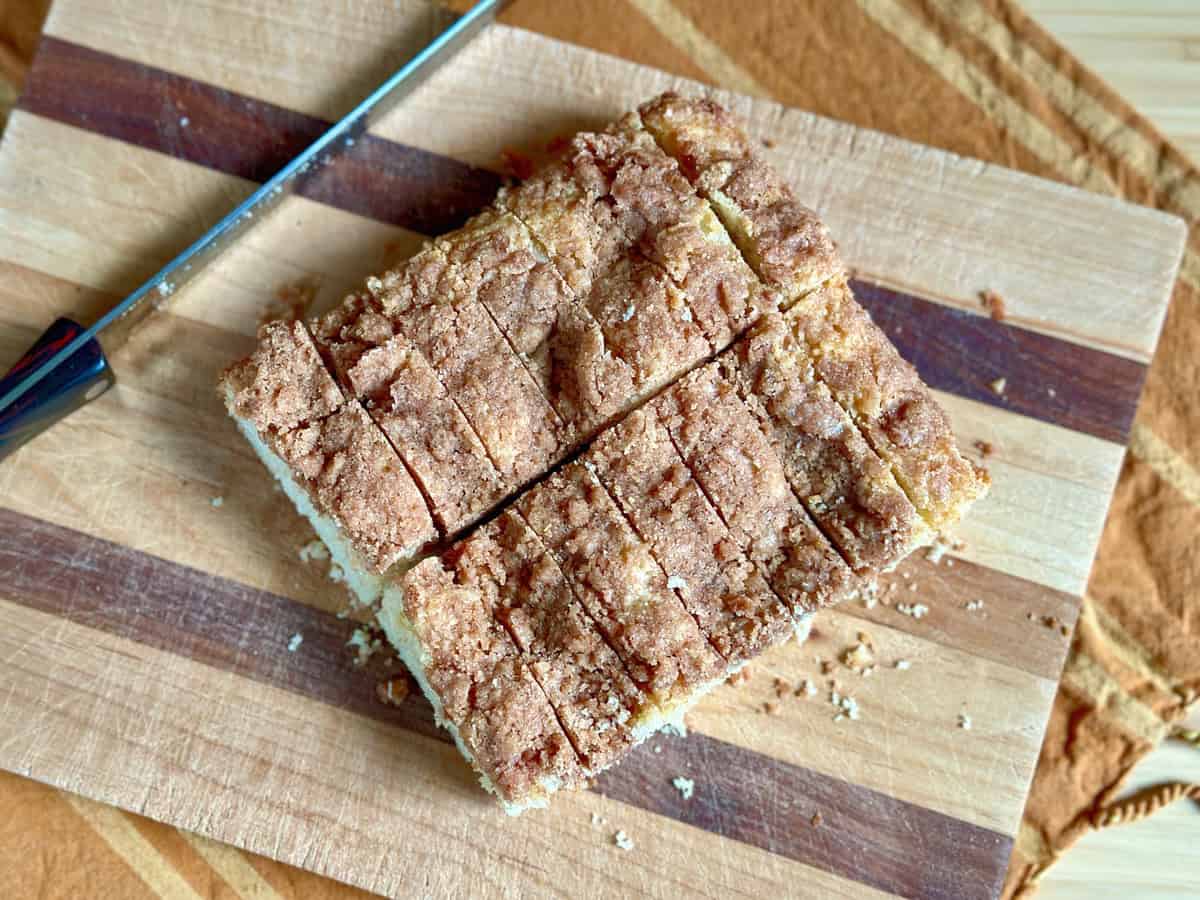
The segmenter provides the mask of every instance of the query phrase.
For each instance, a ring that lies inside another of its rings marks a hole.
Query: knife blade
[[[0,461],[63,417],[103,394],[116,380],[105,353],[119,347],[145,318],[160,308],[290,195],[308,174],[335,159],[492,22],[506,0],[479,0],[302,152],[136,290],[86,328],[70,319],[58,318],[0,381]]]

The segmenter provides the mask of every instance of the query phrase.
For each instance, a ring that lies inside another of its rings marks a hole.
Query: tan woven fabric
[[[654,66],[1005,165],[1165,209],[1196,223],[1200,218],[1200,173],[1152,128],[1008,0],[775,0],[721,4],[700,0],[518,0],[505,15],[508,22]],[[1200,228],[1195,226],[1158,355],[1152,368],[1084,612],[1048,732],[1009,879],[1010,894],[1072,843],[1116,791],[1133,764],[1156,744],[1200,689],[1200,543],[1200,356]],[[181,834],[175,830],[8,775],[0,775],[0,896],[348,897],[361,893],[297,870]],[[0,74],[11,87],[31,49],[30,34],[44,0],[0,0]]]

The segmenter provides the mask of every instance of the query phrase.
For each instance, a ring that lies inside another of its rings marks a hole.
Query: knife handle
[[[54,423],[102,394],[115,383],[115,378],[99,343],[93,338],[60,364],[8,407],[0,409],[0,460],[4,459],[27,441]],[[68,318],[58,318],[0,381],[0,396],[4,396],[41,363],[59,351],[86,329]]]

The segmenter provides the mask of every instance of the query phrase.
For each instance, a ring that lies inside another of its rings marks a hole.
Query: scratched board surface
[[[388,707],[374,697],[386,665],[352,666],[341,590],[298,551],[313,538],[227,420],[212,388],[218,370],[249,348],[258,322],[294,303],[330,304],[369,273],[412,253],[426,236],[452,227],[491,199],[505,150],[535,154],[555,137],[600,124],[665,88],[700,89],[669,75],[497,26],[356,146],[349,161],[321,172],[115,355],[119,386],[0,465],[0,678],[4,682],[0,767],[390,895],[630,894],[994,896],[1002,879],[1067,645],[1059,627],[1073,624],[1181,248],[1183,225],[1161,215],[764,102],[718,93],[771,145],[770,157],[828,222],[857,276],[858,295],[947,406],[964,447],[988,446],[994,491],[956,535],[963,543],[937,564],[922,557],[902,566],[873,608],[857,604],[819,614],[810,643],[771,652],[741,687],[723,686],[692,713],[688,738],[658,737],[588,791],[512,821],[487,800],[419,697]],[[57,0],[27,90],[0,147],[0,360],[14,359],[57,314],[91,317],[137,285],[346,109],[430,34],[415,7],[260,4]],[[872,677],[822,669],[862,633],[871,636],[879,666]],[[859,702],[861,719],[837,722],[827,697],[830,678]],[[979,306],[981,289],[1002,294],[1008,317],[995,322]],[[791,687],[813,679],[818,695],[777,697],[776,680]],[[690,799],[671,784],[680,775],[696,782]],[[612,845],[618,828],[635,841],[629,852]]]

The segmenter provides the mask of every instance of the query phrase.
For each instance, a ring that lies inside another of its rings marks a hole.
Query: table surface
[[[1025,7],[1067,47],[1125,97],[1194,160],[1200,160],[1200,3],[1195,0],[1023,0]],[[1087,835],[1044,876],[1038,900],[1092,900],[1194,896],[1200,884],[1200,807],[1183,801],[1142,822]],[[1127,791],[1170,780],[1200,781],[1200,752],[1186,744],[1167,742],[1136,767]],[[1200,727],[1200,711],[1192,712],[1190,727]]]
[[[1073,52],[1128,99],[1194,159],[1200,158],[1200,27],[1200,2],[1187,0],[1023,0],[1030,12]],[[1183,802],[1142,823],[1087,835],[1043,880],[1040,895],[1048,900],[1115,897],[1175,897],[1193,893],[1200,882],[1200,843],[1195,840],[1200,817],[1197,807]],[[1148,757],[1135,771],[1130,789],[1172,779],[1200,780],[1200,753],[1185,745],[1167,744]],[[1200,727],[1200,714],[1192,714],[1192,727]]]

